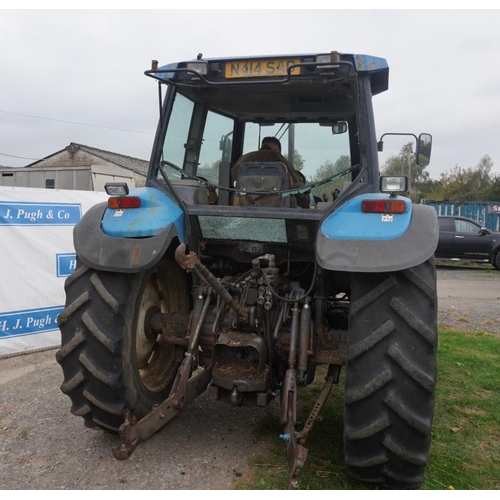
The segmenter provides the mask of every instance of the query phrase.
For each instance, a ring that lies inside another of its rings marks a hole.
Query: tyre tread
[[[417,488],[422,483],[427,462],[431,435],[436,377],[437,317],[436,277],[433,258],[414,268],[394,273],[370,273],[353,275],[352,299],[350,318],[345,399],[344,442],[347,473],[356,478],[365,481],[381,483],[388,487]]]
[[[106,287],[101,280],[96,272],[91,275],[90,281],[102,300],[106,303],[115,314],[117,314],[119,310],[120,306],[119,302],[114,296]]]

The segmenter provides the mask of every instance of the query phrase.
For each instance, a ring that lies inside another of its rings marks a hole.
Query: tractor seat
[[[283,196],[272,193],[290,189],[290,180],[288,171],[286,165],[281,162],[244,162],[239,168],[234,188],[241,192],[233,195],[233,205],[238,206],[284,207],[290,207],[295,200],[291,200],[291,195]]]

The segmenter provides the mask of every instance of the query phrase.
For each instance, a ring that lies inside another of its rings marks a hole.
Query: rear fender
[[[361,208],[361,200],[388,198],[388,195],[373,194],[358,196],[350,200],[344,205],[323,220],[316,241],[317,262],[323,269],[351,272],[392,272],[416,266],[433,256],[438,243],[439,231],[436,211],[432,207],[421,205],[412,205],[411,200],[401,197],[395,198],[407,201],[407,211],[403,214],[395,214],[391,217],[384,214],[362,213]]]
[[[153,188],[140,188],[130,192],[130,196],[139,196],[141,200],[141,207],[136,209],[115,210],[108,208],[107,203],[101,203],[92,207],[75,227],[73,237],[75,250],[79,259],[86,265],[95,269],[108,271],[130,273],[141,272],[157,264],[173,242],[185,244],[184,217],[182,210],[162,192]]]

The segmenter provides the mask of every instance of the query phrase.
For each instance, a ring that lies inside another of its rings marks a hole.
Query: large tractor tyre
[[[147,414],[155,403],[159,403],[166,399],[182,359],[182,348],[166,341],[151,324],[161,318],[158,314],[186,313],[189,306],[188,291],[185,273],[174,262],[166,260],[159,263],[154,269],[138,274],[131,274],[97,271],[78,262],[76,270],[65,282],[66,306],[58,320],[62,336],[61,347],[55,357],[62,367],[64,378],[61,389],[72,401],[71,413],[83,417],[86,426],[93,427],[99,426],[111,433],[116,433],[123,422],[123,411],[129,410],[140,419]]]
[[[352,283],[348,350],[345,389],[344,426],[344,444],[347,473],[357,479],[378,483],[383,487],[395,489],[416,489],[422,484],[428,459],[434,410],[436,374],[437,326],[437,298],[434,259],[432,258],[418,266],[398,272],[353,274]]]

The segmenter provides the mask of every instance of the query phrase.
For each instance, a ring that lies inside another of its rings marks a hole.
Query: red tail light
[[[386,199],[384,200],[363,200],[361,206],[362,211],[366,213],[385,213],[400,214],[405,213],[406,209],[406,205],[405,201],[399,200],[394,200]]]
[[[139,208],[141,205],[140,198],[136,196],[126,197],[128,196],[121,196],[119,197],[110,197],[108,200],[108,207],[111,209]]]

